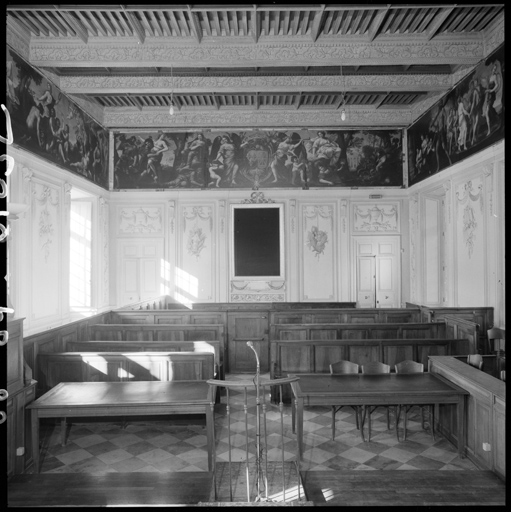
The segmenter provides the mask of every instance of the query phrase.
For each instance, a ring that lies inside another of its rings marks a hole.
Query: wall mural
[[[438,102],[416,123],[407,131],[408,139],[408,159],[409,185],[412,185],[444,169],[449,166],[478,152],[504,138],[504,118],[505,104],[503,92],[504,88],[504,44],[490,56],[482,62],[453,89]]]
[[[6,106],[10,114],[14,139],[15,143],[21,147],[69,170],[80,175],[108,190],[108,132],[91,118],[84,113],[52,84],[8,47],[6,60],[7,72]]]
[[[223,132],[207,130],[196,132],[115,133],[114,189],[225,188],[249,188],[253,189],[277,187],[348,187],[403,186],[402,132],[385,130],[364,131],[346,130],[254,130],[234,132]]]

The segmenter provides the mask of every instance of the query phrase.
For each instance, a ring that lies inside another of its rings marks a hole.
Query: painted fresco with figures
[[[102,187],[108,189],[109,132],[87,115],[63,94],[60,90],[14,52],[8,48],[6,59],[7,86],[6,91],[6,105],[10,113],[14,140],[17,145],[50,161],[63,167],[67,170],[80,175]]]
[[[504,45],[501,45],[496,51],[477,66],[463,80],[438,102],[418,121],[408,129],[408,151],[409,185],[416,183],[478,152],[502,139],[505,132],[505,110],[504,77],[505,66]]]
[[[243,131],[171,131],[114,133],[114,189],[225,188],[249,188],[253,189],[279,187],[369,187],[382,186],[403,187],[402,131],[398,130],[376,130],[368,131],[326,129],[312,130],[254,130]]]

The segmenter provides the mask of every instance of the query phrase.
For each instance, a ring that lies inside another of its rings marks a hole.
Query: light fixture
[[[171,64],[171,96],[169,109],[169,113],[172,117],[174,114],[174,103],[173,98],[174,88],[173,73],[173,69]]]
[[[345,80],[343,76],[342,69],[342,64],[340,67],[341,80],[343,89],[342,95],[341,106],[342,107],[341,112],[341,120],[344,121],[346,120],[346,112],[345,108],[346,102],[346,93]]]

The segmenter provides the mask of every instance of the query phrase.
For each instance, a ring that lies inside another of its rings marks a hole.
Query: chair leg
[[[396,439],[397,437],[398,442],[400,441],[399,438],[399,420],[401,409],[401,405],[400,407],[399,405],[394,407],[395,423]]]
[[[334,406],[332,406],[332,440],[334,440],[335,436],[335,421],[336,407]]]
[[[406,441],[407,431],[407,418],[408,410],[405,405],[404,412],[404,427],[403,440]]]
[[[357,415],[360,415],[359,423],[360,429],[361,438],[363,442],[365,442],[364,433],[363,431],[364,427],[366,411],[366,406],[359,406],[361,407],[357,407]]]
[[[359,421],[358,412],[359,406],[354,406],[353,408],[355,413],[356,421],[356,426],[358,430],[359,428]]]
[[[370,442],[371,434],[371,411],[372,413],[370,406],[368,408],[368,442]]]
[[[434,429],[434,406],[428,406],[429,410],[430,425],[431,433],[433,441],[435,440]]]

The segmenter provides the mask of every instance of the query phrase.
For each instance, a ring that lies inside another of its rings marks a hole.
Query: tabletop
[[[463,394],[468,394],[468,392],[440,377],[429,373],[418,373],[414,374],[387,374],[375,375],[353,374],[342,375],[322,374],[293,374],[288,376],[298,376],[299,380],[292,384],[296,396],[309,396],[314,395],[323,396],[343,394],[341,395],[355,394],[359,396],[366,394],[385,393],[390,393],[394,395],[415,393],[426,393],[430,396],[436,393],[441,394],[456,392]]]
[[[103,406],[143,405],[185,404],[210,403],[211,399],[209,386],[206,381],[195,381],[173,381],[169,382],[157,381],[113,382],[66,382],[60,383],[27,407],[29,409],[39,409],[55,407]]]

